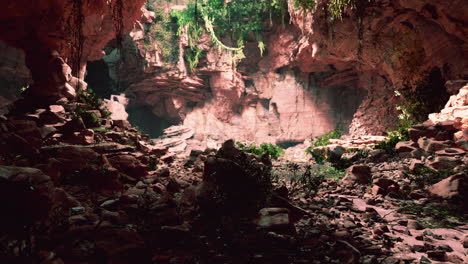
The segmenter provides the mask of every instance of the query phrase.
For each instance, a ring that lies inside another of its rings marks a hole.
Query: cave
[[[127,263],[330,264],[468,263],[466,252],[468,248],[468,70],[466,1],[334,0],[228,0],[98,0],[92,1],[34,0],[6,0],[0,12],[0,209],[0,263]]]
[[[136,127],[142,132],[148,134],[153,138],[157,138],[163,135],[163,130],[177,124],[166,119],[156,116],[148,106],[144,105],[131,105],[126,108],[129,115],[128,119],[131,124]]]

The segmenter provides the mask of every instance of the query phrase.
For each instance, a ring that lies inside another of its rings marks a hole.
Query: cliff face
[[[449,2],[413,0],[409,1],[388,1],[378,0],[369,2],[359,15],[353,8],[345,11],[343,18],[331,22],[321,2],[314,12],[304,12],[293,7],[293,2],[289,1],[289,23],[265,30],[266,52],[261,57],[255,43],[247,43],[245,50],[246,58],[238,66],[233,66],[228,56],[213,46],[208,37],[198,45],[208,53],[194,74],[187,76],[185,68],[179,64],[170,71],[163,69],[157,46],[151,53],[142,49],[144,36],[144,24],[153,22],[148,20],[152,13],[147,13],[139,27],[135,28],[131,35],[139,54],[132,56],[143,58],[147,66],[144,74],[141,66],[139,72],[123,73],[123,79],[138,76],[145,80],[131,86],[127,91],[133,94],[133,102],[149,105],[155,115],[192,128],[195,132],[195,138],[208,143],[230,138],[263,142],[299,142],[338,127],[354,136],[369,134],[381,134],[396,123],[398,114],[394,106],[399,102],[393,92],[423,82],[432,90],[428,91],[434,99],[434,104],[445,103],[448,97],[443,84],[447,80],[466,78],[466,19],[467,7],[461,1]],[[182,37],[177,44],[183,48],[187,43]]]
[[[465,15],[468,7],[460,1],[443,2],[437,1],[375,1],[366,8],[359,24],[355,11],[350,10],[343,16],[343,20],[328,24],[320,5],[317,12],[303,17],[301,13],[292,11],[292,22],[305,33],[297,47],[297,54],[292,60],[303,72],[320,71],[333,65],[337,74],[350,68],[359,73],[359,86],[367,90],[368,94],[355,114],[350,130],[351,134],[378,133],[393,123],[394,110],[393,91],[427,78],[429,72],[429,79],[449,80],[466,78],[466,58],[467,54],[466,45],[467,35]],[[449,99],[441,88],[433,92],[433,98]],[[433,86],[442,86],[437,83],[432,83]],[[340,78],[338,74],[335,79],[339,82]]]

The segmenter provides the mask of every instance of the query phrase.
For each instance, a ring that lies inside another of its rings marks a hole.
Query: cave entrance
[[[144,133],[149,134],[151,138],[157,138],[163,135],[163,130],[169,127],[177,124],[170,121],[166,119],[159,117],[154,114],[149,106],[145,105],[135,104],[131,104],[126,109],[129,115],[128,120],[130,123],[140,131]]]
[[[340,71],[318,72],[310,73],[308,90],[314,97],[319,108],[326,110],[326,108],[320,105],[325,104],[328,108],[326,115],[331,120],[333,120],[334,128],[339,130],[346,134],[349,133],[351,123],[352,123],[354,115],[367,94],[367,90],[360,87],[358,83],[359,79],[358,73],[353,68]]]
[[[175,124],[166,119],[159,117],[154,114],[149,106],[139,104],[139,102],[135,102],[135,99],[131,99],[129,105],[126,106],[126,111],[128,114],[128,121],[141,132],[148,134],[154,139],[163,135],[163,130]],[[112,76],[111,72],[112,70],[108,63],[103,58],[103,60],[88,62],[87,67],[87,72],[85,78],[89,88],[93,90],[99,97],[109,99],[114,94],[120,94],[121,92],[122,85],[119,86],[118,80],[115,80]]]

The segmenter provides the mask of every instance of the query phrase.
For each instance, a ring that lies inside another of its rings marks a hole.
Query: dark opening
[[[128,120],[132,125],[142,132],[148,134],[153,138],[159,137],[163,134],[163,130],[171,126],[176,124],[171,122],[168,120],[157,116],[152,112],[150,107],[143,105],[129,105],[126,109],[129,115]]]
[[[109,98],[111,95],[116,93],[114,87],[115,87],[115,83],[109,75],[109,69],[107,65],[104,60],[97,61],[87,62],[87,73],[85,77],[85,81],[92,90],[96,92],[96,94],[103,98]]]

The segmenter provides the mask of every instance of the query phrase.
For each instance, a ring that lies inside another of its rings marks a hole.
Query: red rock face
[[[350,128],[351,134],[357,135],[370,133],[378,135],[395,122],[394,98],[391,92],[407,84],[412,84],[423,77],[426,72],[434,68],[440,69],[444,80],[464,78],[466,66],[466,52],[461,45],[467,41],[466,27],[462,25],[467,19],[462,15],[468,11],[468,7],[460,1],[447,2],[414,0],[410,1],[375,1],[375,4],[366,9],[361,26],[354,11],[348,9],[342,19],[331,24],[324,16],[321,6],[317,7],[319,11],[302,17],[303,12],[291,10],[292,14],[291,19],[294,25],[303,31],[304,35],[297,45],[297,55],[291,58],[291,64],[296,65],[304,72],[322,71],[332,65],[337,69],[336,79],[338,83],[347,80],[339,75],[342,70],[352,68],[358,73],[359,87],[368,91],[368,95],[363,101],[355,115]]]
[[[261,57],[254,43],[247,43],[244,52],[247,57],[234,68],[227,55],[212,47],[209,39],[199,45],[208,51],[206,60],[199,68],[196,75],[201,78],[198,86],[179,85],[178,90],[191,92],[179,92],[173,89],[172,79],[163,74],[157,75],[166,82],[143,82],[133,87],[131,91],[137,91],[136,99],[152,106],[156,115],[181,123],[193,129],[200,139],[207,141],[231,138],[268,142],[299,141],[325,133],[334,128],[341,128],[354,136],[379,135],[396,123],[398,114],[395,107],[398,101],[394,95],[394,91],[423,79],[430,70],[437,69],[443,80],[463,79],[466,72],[466,53],[461,44],[466,43],[467,35],[463,14],[468,12],[467,7],[460,0],[450,3],[418,0],[406,1],[393,0],[389,1],[376,1],[366,8],[360,24],[353,9],[346,10],[342,19],[332,22],[325,15],[321,3],[315,12],[304,13],[293,8],[293,4],[289,0],[290,23],[272,29],[264,36],[267,46],[267,55]],[[161,67],[161,57],[157,54],[143,54],[149,66]],[[144,35],[141,26],[132,32],[132,37],[138,46]],[[179,78],[185,78],[186,71],[178,65]],[[148,24],[151,14],[146,14],[141,21]],[[198,107],[186,107],[190,103],[197,103]],[[183,37],[178,45],[187,45]]]
[[[140,48],[135,56],[127,56],[124,72],[120,78],[133,85],[129,89],[139,103],[150,105],[153,113],[174,123],[183,123],[193,129],[205,141],[209,136],[220,140],[230,138],[270,142],[299,141],[322,134],[336,127],[349,131],[352,135],[380,134],[396,122],[397,116],[393,91],[421,79],[427,71],[437,68],[444,80],[465,78],[466,52],[463,48],[468,34],[465,26],[467,7],[459,0],[448,3],[433,0],[389,1],[378,0],[366,8],[360,24],[353,9],[346,10],[342,20],[330,22],[319,5],[317,12],[305,14],[289,5],[290,23],[271,29],[265,36],[268,55],[261,57],[255,43],[246,43],[246,58],[234,68],[226,54],[213,47],[208,37],[199,45],[207,51],[207,57],[195,75],[188,75],[183,61],[169,71],[161,71],[161,58],[157,51],[142,53],[144,30],[143,23],[153,23],[154,14],[146,12],[141,16],[141,7],[145,1],[123,1],[122,9],[116,7],[118,0],[81,1],[74,1],[74,5],[66,1],[36,1],[32,4],[21,1],[8,0],[0,13],[1,23],[0,28],[1,38],[9,44],[26,51],[26,64],[31,70],[34,86],[45,90],[50,84],[50,71],[47,66],[53,58],[51,52],[55,49],[76,74],[83,78],[86,61],[99,59],[103,55],[102,48],[116,36],[116,26],[123,26],[124,31],[130,30],[135,20],[141,18],[124,44]],[[78,16],[81,12],[82,24],[83,43],[80,63],[76,63]],[[187,45],[187,39],[182,37],[178,44],[182,48]],[[116,19],[115,12],[122,10],[123,21]],[[158,68],[159,73],[147,72]]]
[[[3,4],[0,14],[1,23],[0,30],[1,39],[14,46],[26,51],[26,64],[32,72],[33,79],[37,82],[46,75],[44,64],[50,60],[52,51],[57,51],[62,57],[67,58],[69,64],[79,66],[74,68],[74,75],[80,70],[80,78],[84,76],[84,68],[87,61],[100,59],[103,55],[102,48],[112,39],[116,38],[116,28],[121,27],[122,33],[133,27],[133,22],[141,16],[140,8],[144,4],[145,0],[117,0],[107,1],[103,0],[91,1],[38,0],[33,2],[25,0],[6,0]],[[79,51],[82,56],[76,56]],[[122,16],[118,15],[121,11]]]

